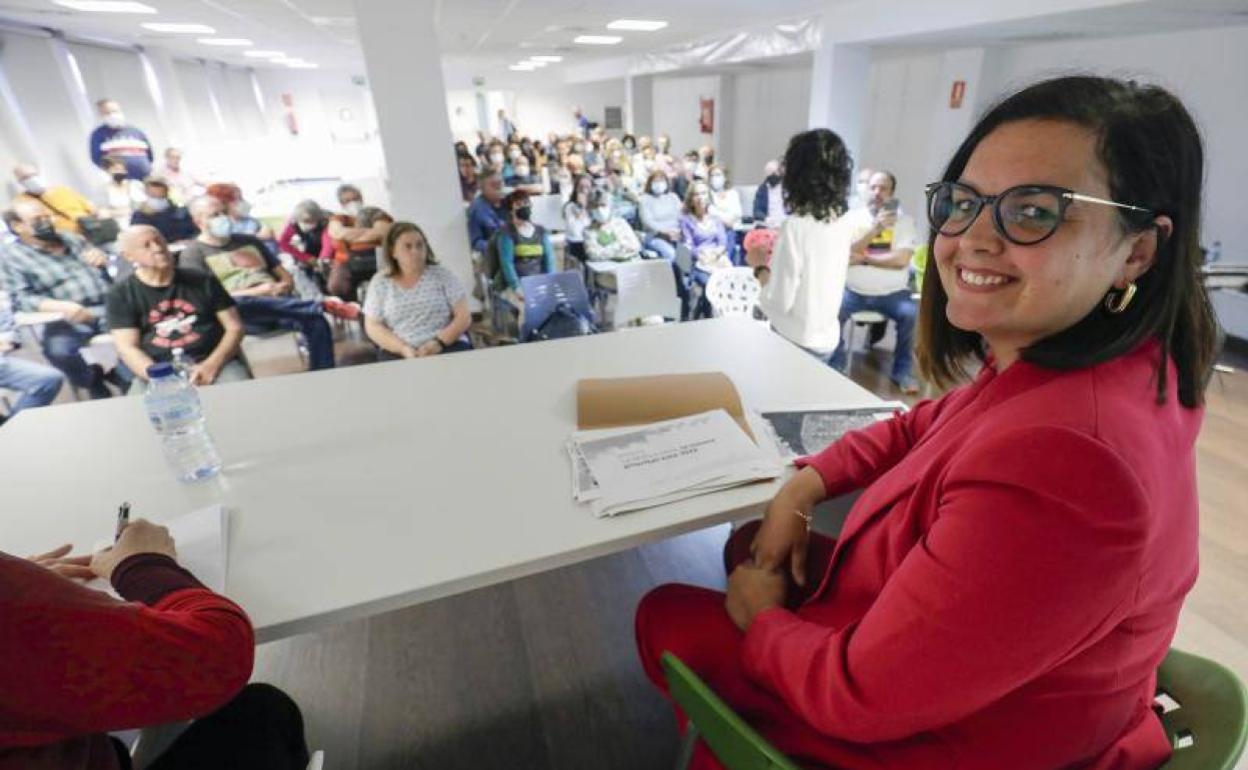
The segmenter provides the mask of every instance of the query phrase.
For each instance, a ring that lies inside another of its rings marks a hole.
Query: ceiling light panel
[[[612,22],[607,25],[607,29],[621,31],[629,31],[650,32],[659,30],[668,26],[668,22],[656,20],[647,20],[621,19]]]
[[[580,35],[574,39],[574,43],[585,45],[614,45],[620,43],[623,38],[618,36],[594,35]]]
[[[268,50],[252,50],[244,52],[244,56],[251,58],[265,58],[272,59],[285,58],[286,56],[284,52]]]
[[[57,5],[77,11],[96,13],[145,14],[156,14],[156,9],[142,3],[117,0],[55,0]]]
[[[184,34],[201,34],[210,35],[215,34],[216,30],[212,27],[202,24],[180,23],[164,23],[154,22],[141,24],[142,28],[155,32],[161,33]]]
[[[206,45],[226,47],[249,47],[253,45],[252,41],[248,39],[238,38],[199,38],[196,42]]]
[[[548,63],[558,63],[563,60],[563,56],[545,55],[537,55],[530,57],[530,61]]]

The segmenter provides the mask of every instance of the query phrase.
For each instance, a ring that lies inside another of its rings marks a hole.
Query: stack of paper
[[[748,483],[776,478],[782,470],[774,455],[759,449],[738,423],[722,408],[690,416],[626,428],[582,431],[573,434],[567,446],[572,466],[573,493],[576,500],[589,503],[593,512],[600,517],[641,509]]]

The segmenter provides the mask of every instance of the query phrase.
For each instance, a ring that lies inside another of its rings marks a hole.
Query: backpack
[[[541,341],[583,336],[594,334],[596,330],[592,322],[579,313],[568,302],[560,302],[542,324],[530,332],[528,341]]]

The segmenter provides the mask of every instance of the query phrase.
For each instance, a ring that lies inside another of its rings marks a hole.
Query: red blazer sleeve
[[[207,714],[224,704],[245,685],[251,673],[254,651],[253,629],[245,613],[232,602],[204,588],[187,588],[167,594],[151,607],[119,601],[19,559],[0,557],[0,586],[21,588],[21,594],[0,597],[4,620],[0,625],[0,690],[5,694],[0,709],[0,744],[27,745],[80,735],[188,719]]]
[[[850,432],[817,455],[799,459],[798,467],[810,466],[818,472],[822,479],[829,499],[867,486],[899,462],[930,427],[942,411],[946,403],[959,392],[956,391],[940,399],[920,402],[911,410],[857,431]]]
[[[290,255],[297,261],[301,263],[314,262],[316,257],[309,253],[293,246],[293,240],[296,230],[295,226],[292,222],[288,222],[285,226],[278,238],[278,245],[280,250]]]
[[[938,504],[938,518],[885,584],[875,602],[859,622],[841,629],[817,625],[779,608],[760,613],[747,631],[741,655],[748,676],[777,694],[810,725],[825,734],[863,743],[903,738],[959,720],[1042,674],[1107,633],[1128,611],[1138,585],[1147,536],[1148,505],[1141,486],[1121,457],[1094,438],[1065,428],[1045,427],[1004,431],[950,464]]]

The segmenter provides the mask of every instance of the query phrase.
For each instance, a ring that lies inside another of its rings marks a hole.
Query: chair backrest
[[[748,217],[752,216],[754,201],[758,185],[737,185],[732,188],[738,195],[741,201],[741,205],[744,216]]]
[[[711,273],[706,286],[706,295],[715,317],[737,317],[752,318],[761,292],[761,286],[750,267],[722,268]]]
[[[617,300],[614,316],[616,328],[627,325],[636,320],[657,316],[674,320],[680,317],[681,307],[671,264],[662,259],[637,261],[621,264],[616,268]]]
[[[705,744],[727,770],[799,770],[798,766],[777,750],[738,716],[691,670],[672,653],[664,653],[661,660],[669,690],[677,703],[685,713]]]
[[[542,195],[530,197],[530,203],[532,210],[531,221],[551,232],[562,232],[566,227],[562,211],[563,201],[561,195]]]
[[[527,340],[533,330],[539,328],[550,316],[560,303],[566,303],[581,316],[592,321],[594,317],[587,289],[580,272],[575,269],[562,272],[521,277],[520,282],[525,301],[525,310],[523,326],[521,330],[521,340]]]
[[[323,770],[324,764],[324,751],[316,751],[311,755],[307,770]]]
[[[1231,671],[1218,663],[1172,648],[1157,672],[1157,703],[1163,710],[1161,719],[1174,751],[1172,758],[1163,766],[1163,770],[1232,770],[1242,754],[1248,734],[1248,694],[1242,681]]]

